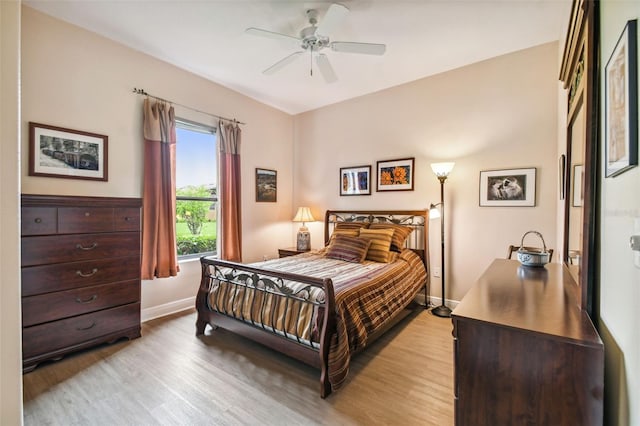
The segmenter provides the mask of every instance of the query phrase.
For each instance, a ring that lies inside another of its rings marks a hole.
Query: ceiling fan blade
[[[327,56],[324,54],[319,54],[316,58],[316,62],[321,73],[326,83],[332,83],[337,81],[337,77],[334,70],[329,61]]]
[[[296,60],[296,59],[305,52],[299,51],[301,52],[296,52],[287,56],[263,71],[263,74],[268,75],[272,75],[278,71]]]
[[[340,25],[349,12],[349,9],[343,5],[335,3],[331,4],[326,13],[317,27],[316,33],[325,36],[332,34],[334,29]]]
[[[331,45],[332,50],[339,52],[353,53],[375,55],[383,55],[386,50],[386,45],[382,44],[369,43],[349,42],[340,42],[332,42]]]
[[[245,33],[250,34],[256,36],[274,39],[279,40],[283,40],[294,43],[299,44],[301,40],[300,38],[280,33],[270,31],[253,27],[245,29]]]

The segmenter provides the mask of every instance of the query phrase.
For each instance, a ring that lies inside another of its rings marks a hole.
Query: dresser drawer
[[[37,266],[25,267],[21,269],[22,285],[22,297],[35,295],[111,282],[140,279],[140,256],[131,257],[102,259]]]
[[[58,233],[62,234],[75,233],[109,232],[114,230],[114,209],[105,207],[60,207],[58,210]]]
[[[55,234],[57,231],[57,209],[53,207],[23,207],[21,210],[21,232],[22,236]]]
[[[57,350],[78,345],[83,342],[122,330],[140,326],[140,303],[131,304],[47,323],[30,327],[23,328],[23,358],[26,359]]]
[[[140,208],[116,208],[114,214],[114,227],[116,231],[140,231]]]
[[[23,327],[25,327],[74,316],[135,302],[139,302],[140,296],[140,281],[126,281],[57,292],[22,298],[22,309]]]
[[[132,256],[140,255],[140,234],[136,232],[120,232],[114,233],[71,235],[25,237],[21,239],[22,250],[22,266],[30,266],[84,260]]]

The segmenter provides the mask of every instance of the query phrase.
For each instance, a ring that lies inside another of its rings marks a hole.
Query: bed
[[[343,384],[348,374],[351,356],[364,349],[405,316],[416,296],[423,289],[426,302],[429,288],[428,259],[428,222],[426,210],[399,211],[354,211],[328,210],[325,215],[324,248],[293,256],[251,264],[243,264],[206,257],[201,257],[202,277],[196,300],[197,315],[196,335],[204,334],[206,326],[220,327],[244,336],[319,369],[320,373],[320,395],[323,399]]]

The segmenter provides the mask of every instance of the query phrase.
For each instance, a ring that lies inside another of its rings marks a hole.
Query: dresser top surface
[[[600,345],[601,341],[587,314],[580,309],[576,295],[577,285],[564,265],[553,263],[540,268],[523,267],[517,260],[495,259],[451,314],[454,319],[470,319],[535,333],[540,333],[589,345]]]

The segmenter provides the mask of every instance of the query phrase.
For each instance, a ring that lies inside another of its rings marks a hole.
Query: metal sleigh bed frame
[[[201,257],[202,277],[196,300],[197,317],[196,326],[196,335],[204,334],[207,323],[213,328],[221,327],[237,334],[244,336],[320,370],[320,394],[323,399],[330,394],[332,389],[329,381],[328,360],[332,336],[336,333],[336,309],[332,279],[322,279],[279,271],[263,269],[255,266]],[[425,264],[427,275],[424,285],[425,304],[429,288],[428,219],[427,210],[362,211],[327,210],[325,217],[324,239],[326,244],[335,225],[340,222],[362,221],[400,224],[414,228],[405,245],[417,253]],[[308,327],[300,331],[297,326],[293,332],[276,328],[274,318],[264,318],[274,313],[265,308],[265,301],[268,296],[283,306],[284,316],[296,318],[305,309],[312,309],[317,315],[315,321],[309,321]],[[209,295],[213,286],[225,282],[225,290],[231,299],[231,305],[249,303],[249,314],[230,309],[227,302],[220,304],[215,300],[211,306]],[[379,330],[370,337],[371,342],[406,316],[401,309]],[[313,338],[303,338],[302,334],[316,336]],[[235,300],[237,294],[241,294],[242,300]]]

